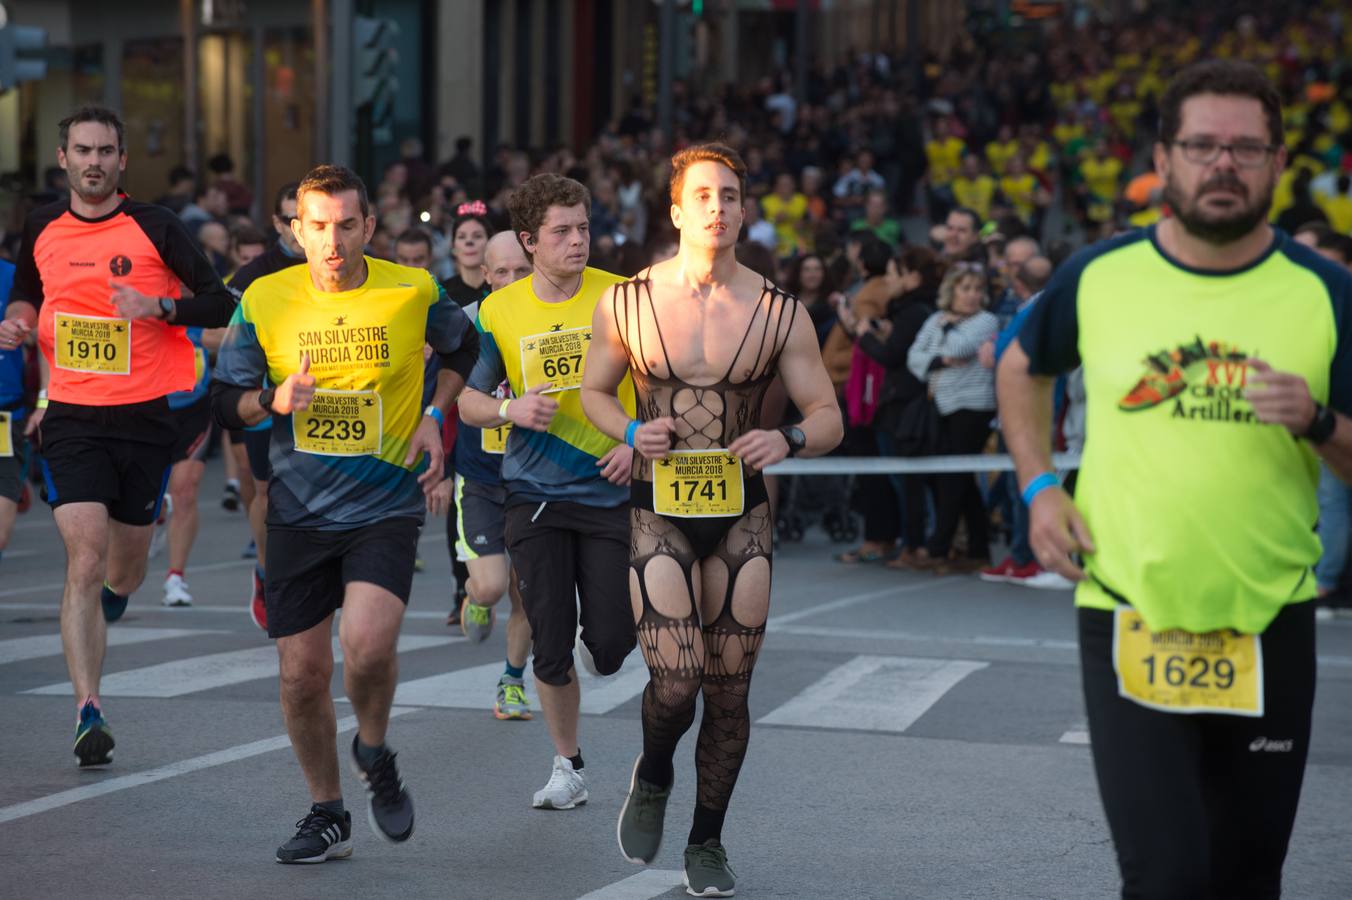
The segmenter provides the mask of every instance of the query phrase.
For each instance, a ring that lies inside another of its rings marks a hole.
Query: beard
[[[117,190],[118,182],[115,172],[100,170],[102,176],[95,185],[91,186],[85,183],[85,175],[93,170],[88,168],[71,180],[72,188],[84,203],[91,205],[98,205],[107,199]]]
[[[1172,177],[1166,179],[1164,198],[1176,218],[1189,234],[1210,244],[1219,246],[1232,243],[1250,234],[1266,220],[1271,207],[1274,185],[1270,180],[1259,195],[1251,199],[1249,188],[1234,174],[1222,173],[1202,183],[1191,198],[1186,197]],[[1245,203],[1239,208],[1221,213],[1208,213],[1200,210],[1200,201],[1207,192],[1218,188],[1224,188],[1236,191]]]

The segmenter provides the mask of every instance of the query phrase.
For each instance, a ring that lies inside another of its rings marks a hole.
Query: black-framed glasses
[[[1228,151],[1237,166],[1244,168],[1256,168],[1265,164],[1278,147],[1274,145],[1255,140],[1241,140],[1227,143],[1211,138],[1196,138],[1185,140],[1175,140],[1173,143],[1182,149],[1184,158],[1189,162],[1200,165],[1208,165],[1215,162],[1224,151]]]

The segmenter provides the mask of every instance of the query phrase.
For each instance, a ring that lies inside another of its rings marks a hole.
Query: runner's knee
[[[535,678],[539,682],[556,687],[563,687],[572,682],[569,673],[573,666],[573,660],[570,648],[562,651],[549,650],[536,646],[533,650],[533,662],[532,667]]]
[[[594,643],[584,638],[587,648],[591,652],[596,669],[601,675],[612,675],[620,669],[625,659],[636,645],[636,637],[631,633],[627,635],[608,635]]]

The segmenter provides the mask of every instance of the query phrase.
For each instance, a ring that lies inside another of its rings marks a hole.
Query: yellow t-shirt
[[[808,211],[808,202],[806,196],[797,192],[786,201],[776,193],[770,193],[760,200],[765,220],[771,222],[775,227],[777,239],[777,253],[782,258],[789,257],[799,250],[802,242],[803,223]]]
[[[1019,176],[1007,175],[1001,178],[999,182],[1000,190],[1022,220],[1026,222],[1030,221],[1036,209],[1036,195],[1039,184],[1037,178],[1030,173],[1026,172]]]
[[[990,209],[996,188],[995,179],[988,175],[982,174],[972,179],[961,176],[955,179],[952,184],[953,193],[958,205],[970,208],[978,214],[983,222],[989,218]]]
[[[986,155],[993,172],[998,176],[1005,173],[1010,160],[1018,153],[1019,146],[1016,140],[1012,139],[1006,142],[992,141],[986,146]]]
[[[926,154],[929,166],[928,176],[931,183],[937,185],[947,185],[956,177],[960,170],[962,158],[966,145],[960,138],[951,136],[943,141],[931,140],[926,143]]]

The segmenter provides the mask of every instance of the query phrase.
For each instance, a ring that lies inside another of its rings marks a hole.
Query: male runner
[[[642,699],[643,745],[617,829],[621,850],[631,862],[652,862],[660,845],[664,810],[674,780],[673,757],[679,740],[692,723],[701,690],[705,702],[696,755],[698,798],[685,855],[687,891],[698,896],[732,896],[735,881],[721,842],[721,828],[749,739],[749,680],[765,631],[771,588],[772,520],[762,470],[790,455],[824,455],[841,440],[843,427],[832,385],[824,367],[811,320],[796,300],[736,261],[735,249],[742,222],[746,167],[736,152],[720,144],[703,144],[672,157],[671,218],[681,237],[678,255],[607,292],[597,307],[582,394],[587,416],[607,435],[623,439],[641,455],[632,484],[631,602],[650,679]],[[756,428],[765,392],[777,375],[804,417],[800,425],[771,430]],[[628,415],[616,397],[616,388],[632,374],[640,419]]]
[[[20,346],[13,349],[0,349],[0,559],[12,535],[23,487],[23,471],[22,448],[24,436],[25,400],[24,380],[25,364],[24,348]],[[6,260],[0,260],[0,319],[3,319],[9,301],[15,269],[14,265]]]
[[[226,335],[212,385],[213,412],[223,427],[242,428],[273,414],[266,598],[268,634],[278,640],[283,716],[314,803],[293,837],[276,850],[279,863],[316,862],[351,855],[350,815],[344,809],[339,781],[334,707],[331,695],[333,613],[343,608],[339,629],[345,689],[359,723],[351,751],[355,770],[369,791],[368,818],[375,833],[390,841],[404,841],[413,833],[413,805],[384,738],[397,677],[396,643],[411,585],[425,493],[441,479],[441,420],[477,356],[477,338],[470,323],[427,273],[362,255],[375,226],[363,182],[348,169],[319,165],[300,183],[294,232],[306,251],[307,264],[259,278],[248,289]],[[422,407],[424,343],[430,343],[445,361],[431,405]],[[426,472],[414,470],[424,453]]]
[[[578,736],[580,692],[572,657],[581,618],[581,638],[602,674],[616,673],[635,642],[624,582],[628,543],[627,504],[632,450],[597,431],[584,416],[578,392],[597,297],[619,277],[588,267],[590,194],[581,183],[552,173],[531,177],[513,192],[509,204],[512,226],[533,266],[532,277],[511,284],[482,301],[476,323],[482,336],[480,355],[460,403],[462,421],[489,430],[511,423],[501,474],[507,491],[505,537],[532,635],[534,674],[555,752],[551,778],[532,800],[535,808],[572,809],[588,800]],[[514,399],[493,396],[506,379]]]
[[[85,106],[61,121],[57,161],[69,176],[70,198],[32,211],[27,220],[12,296],[0,332],[0,350],[12,350],[37,326],[40,347],[50,367],[49,408],[36,410],[30,420],[39,422],[47,496],[68,554],[61,614],[63,646],[79,710],[74,751],[82,767],[109,763],[114,745],[98,696],[108,623],[122,617],[129,596],[144,579],[149,542],[169,470],[176,428],[165,399],[168,394],[193,387],[193,349],[181,326],[224,326],[234,307],[233,299],[175,215],[162,207],[129,200],[116,189],[127,162],[122,123],[112,110]],[[188,284],[193,297],[180,298],[180,284]]]
[[[267,417],[258,424],[235,433],[238,442],[243,445],[245,460],[253,485],[252,493],[246,490],[246,507],[256,553],[256,562],[251,578],[250,616],[259,628],[266,630],[266,606],[264,598],[266,555],[266,520],[268,501],[268,482],[271,476],[269,453],[271,434],[271,418]],[[290,182],[280,187],[275,197],[272,224],[278,239],[259,256],[239,269],[227,284],[239,298],[257,278],[305,263],[305,253],[292,228],[292,222],[296,219],[298,182]]]
[[[462,422],[455,446],[454,500],[458,511],[456,554],[468,566],[467,594],[461,606],[460,625],[468,638],[480,643],[490,636],[495,616],[494,608],[505,592],[510,596],[511,614],[507,626],[507,647],[505,669],[497,684],[494,713],[498,719],[531,719],[531,711],[524,687],[524,672],[531,641],[531,631],[507,557],[504,532],[506,492],[501,475],[501,465],[510,426],[484,430]],[[487,241],[482,267],[489,290],[498,291],[530,275],[532,268],[516,235],[502,231]],[[477,316],[477,302],[465,310],[468,315]],[[505,388],[493,394],[499,401],[506,397]]]
[[[1279,94],[1258,70],[1244,63],[1214,60],[1183,69],[1163,95],[1154,162],[1173,215],[1160,224],[1094,245],[1071,259],[1055,274],[999,365],[998,387],[1003,428],[1030,511],[1030,541],[1040,564],[1078,582],[1076,597],[1082,674],[1095,768],[1127,898],[1276,898],[1308,754],[1316,672],[1312,565],[1319,559],[1316,488],[1320,458],[1345,482],[1352,477],[1352,276],[1267,224],[1273,189],[1286,161]],[[1054,377],[1083,363],[1088,434],[1073,502],[1051,473],[1051,401]]]

